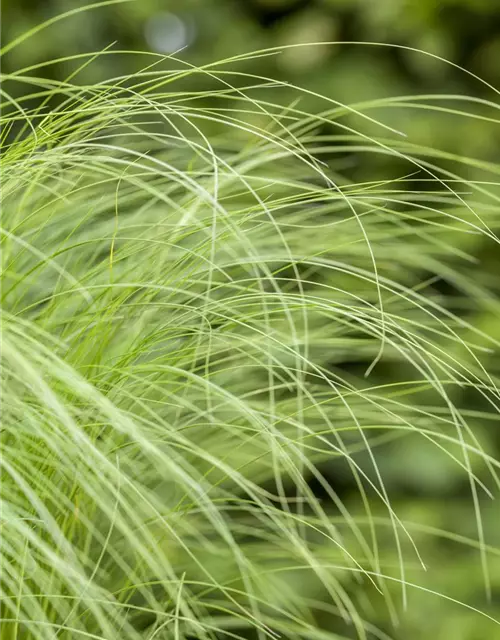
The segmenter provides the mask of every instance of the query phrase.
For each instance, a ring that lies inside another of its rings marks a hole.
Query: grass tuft
[[[500,487],[497,459],[484,435],[497,419],[500,396],[491,360],[499,341],[470,318],[470,310],[499,311],[495,289],[475,275],[481,269],[470,252],[471,242],[497,249],[499,222],[498,165],[421,145],[391,126],[395,109],[498,123],[497,103],[458,96],[403,96],[348,106],[325,97],[322,113],[302,111],[300,87],[292,103],[280,99],[284,84],[240,70],[250,54],[195,69],[176,57],[146,56],[143,71],[90,86],[78,84],[78,71],[100,55],[138,55],[108,51],[65,59],[76,68],[65,83],[43,78],[45,64],[4,75],[2,95],[2,367],[1,640],[214,638],[350,638],[387,640],[404,621],[416,591],[484,618],[493,638],[499,625],[487,604],[498,574],[498,549],[483,516]],[[467,536],[404,516],[393,499],[384,474],[386,452],[405,451],[411,465],[412,445],[417,439],[468,482],[471,524]],[[424,537],[449,539],[474,551],[485,589],[484,607],[440,586],[437,561],[419,551]],[[355,166],[379,164],[372,181],[358,180],[345,169],[346,158]],[[356,486],[357,500],[342,496],[331,479],[337,471]],[[451,306],[433,286],[448,282],[456,292]],[[379,629],[377,607],[386,610],[394,629]],[[464,395],[475,398],[475,411],[464,406]],[[5,53],[25,40],[24,36],[4,47]],[[191,79],[209,88],[192,90]]]

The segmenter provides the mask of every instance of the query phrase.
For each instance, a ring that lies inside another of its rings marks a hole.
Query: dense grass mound
[[[196,70],[177,60],[150,56],[138,74],[91,86],[45,80],[43,65],[4,78],[4,91],[23,85],[24,98],[3,97],[2,310],[2,442],[1,639],[322,638],[395,638],[416,591],[463,608],[494,637],[499,631],[486,602],[462,602],[460,594],[444,591],[418,545],[423,536],[446,535],[403,520],[386,487],[377,452],[389,443],[422,440],[462,474],[470,494],[470,535],[457,541],[476,549],[474,562],[489,595],[498,548],[489,538],[483,514],[498,491],[498,462],[481,434],[498,419],[499,393],[490,357],[499,343],[467,318],[470,309],[498,310],[494,289],[469,258],[470,246],[496,247],[500,218],[495,180],[499,167],[421,147],[389,127],[393,109],[445,110],[452,117],[490,117],[493,123],[495,106],[458,97],[394,99],[347,107],[325,97],[323,113],[310,114],[297,102],[281,105],[279,83],[244,75],[244,57]],[[358,501],[345,501],[328,478],[330,469],[338,469],[357,486]],[[347,178],[339,157],[378,167],[372,181]],[[455,287],[451,308],[431,286],[439,279]],[[210,88],[201,92],[188,91],[183,83],[195,75]],[[376,611],[383,608],[395,627],[379,630]]]

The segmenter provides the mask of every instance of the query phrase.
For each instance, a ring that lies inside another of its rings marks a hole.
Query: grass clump
[[[79,85],[77,71],[65,82],[45,80],[43,64],[4,77],[2,180],[2,438],[1,639],[113,638],[397,638],[416,591],[463,609],[494,635],[498,627],[488,599],[499,579],[497,550],[484,515],[498,490],[498,462],[486,436],[498,417],[499,394],[491,355],[498,346],[494,336],[470,320],[471,309],[499,310],[495,291],[468,253],[472,243],[497,247],[498,166],[423,147],[391,128],[391,109],[445,110],[449,117],[496,119],[496,105],[456,96],[390,99],[347,107],[325,97],[323,113],[303,112],[300,101],[282,104],[280,83],[244,73],[245,56],[195,69],[173,57],[148,56],[141,72],[90,86]],[[411,465],[412,443],[418,440],[464,477],[470,496],[470,525],[466,536],[402,518],[384,479],[384,458],[403,442]],[[418,543],[426,536],[441,536],[472,548],[485,590],[484,607],[442,589],[436,575],[436,559],[423,557]],[[376,156],[379,174],[372,180],[350,178],[344,162],[371,163]],[[343,498],[329,478],[337,468],[356,486],[357,500]],[[454,286],[455,295],[445,301],[432,286],[440,280]],[[193,92],[185,82],[195,79],[210,88]],[[93,60],[90,56],[67,59],[80,68]],[[378,626],[382,608],[393,626]]]

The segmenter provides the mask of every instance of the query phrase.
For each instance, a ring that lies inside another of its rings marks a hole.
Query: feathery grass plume
[[[457,611],[462,607],[494,637],[499,632],[493,610],[440,587],[438,560],[421,555],[419,543],[427,536],[447,537],[474,549],[488,595],[498,580],[498,546],[489,541],[483,513],[499,490],[498,461],[478,433],[498,419],[499,391],[489,357],[499,343],[460,312],[461,308],[498,311],[498,300],[468,253],[472,243],[495,246],[499,221],[498,166],[420,146],[390,127],[393,109],[443,111],[450,117],[496,119],[496,103],[455,96],[411,96],[346,106],[325,95],[322,113],[303,112],[300,100],[283,104],[280,83],[245,72],[245,63],[260,52],[195,69],[178,58],[144,54],[143,71],[90,86],[78,84],[78,70],[99,55],[139,55],[107,51],[64,59],[77,70],[66,82],[45,79],[46,63],[4,75],[2,99],[2,373],[1,640],[216,638],[395,639],[411,610],[413,594],[425,593]],[[403,519],[385,483],[379,455],[387,444],[421,439],[459,470],[469,485],[471,525],[468,538]],[[338,158],[348,155],[361,164],[379,156],[386,176],[357,182],[344,175]],[[353,477],[358,500],[343,500],[327,477],[331,467]],[[458,295],[452,310],[431,292],[437,277],[453,283]],[[365,366],[366,376],[342,369],[345,359]],[[378,627],[382,607],[393,622],[392,629]],[[464,393],[476,398],[477,411],[463,408]],[[196,92],[186,81],[202,82],[210,88]],[[404,188],[409,175],[418,190]]]

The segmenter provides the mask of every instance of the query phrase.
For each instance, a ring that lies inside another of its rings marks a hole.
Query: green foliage
[[[51,74],[52,62],[4,74],[2,130],[2,434],[1,639],[145,638],[416,638],[425,633],[468,640],[498,636],[498,611],[491,596],[500,586],[498,515],[498,457],[494,435],[499,418],[496,355],[498,344],[498,284],[486,257],[498,251],[498,164],[465,156],[456,148],[431,144],[436,121],[457,122],[463,128],[493,129],[498,124],[494,90],[486,100],[460,95],[386,97],[374,95],[352,105],[254,73],[255,66],[277,58],[275,49],[197,67],[170,55],[101,52],[96,58],[140,67],[140,71],[88,83],[82,80],[97,55],[65,57],[66,80]],[[425,494],[421,501],[402,501],[396,491],[400,482]],[[466,494],[456,505],[435,500],[436,486],[441,495]],[[402,135],[406,122],[412,122],[412,136]],[[6,57],[28,45],[21,41]],[[290,60],[302,47],[289,47]]]

